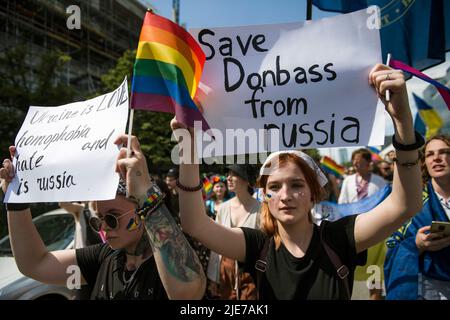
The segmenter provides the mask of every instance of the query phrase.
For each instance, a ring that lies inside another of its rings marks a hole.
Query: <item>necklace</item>
[[[126,279],[125,274],[126,273],[125,269],[125,267],[123,272],[122,274],[122,278],[123,282],[127,285],[133,280],[140,267],[143,263],[141,263],[133,272],[128,280]]]

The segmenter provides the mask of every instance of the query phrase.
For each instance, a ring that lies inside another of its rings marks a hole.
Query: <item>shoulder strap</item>
[[[263,273],[265,273],[267,268],[267,255],[270,243],[270,237],[269,237],[265,240],[263,248],[260,253],[260,258],[256,261],[255,265],[256,273],[256,281],[257,295],[257,299],[259,300],[261,296],[261,288]]]
[[[324,241],[322,233],[324,228],[320,225],[320,234],[321,242],[325,250],[335,269],[338,276],[342,281],[346,290],[347,296],[349,300],[351,297],[349,282],[348,276],[349,274],[349,270],[347,266],[342,263],[339,257],[329,245]]]

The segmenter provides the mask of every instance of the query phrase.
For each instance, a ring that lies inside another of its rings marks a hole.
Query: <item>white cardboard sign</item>
[[[15,144],[17,151],[13,161],[15,172],[15,178],[8,188],[4,202],[15,203],[102,200],[113,199],[116,193],[119,177],[115,170],[115,164],[118,153],[118,148],[113,142],[119,134],[124,133],[128,116],[128,94],[127,79],[117,89],[110,93],[88,100],[55,107],[39,107],[31,106],[19,132],[16,137]]]
[[[273,151],[297,148],[310,148],[379,145],[384,143],[384,118],[382,106],[377,107],[378,98],[368,82],[368,74],[375,64],[381,62],[381,49],[378,29],[370,25],[376,17],[363,10],[320,20],[286,24],[204,29],[190,30],[201,46],[207,58],[202,76],[199,95],[205,117],[213,131],[216,141],[211,140],[207,134],[202,134],[208,146],[197,139],[202,157]],[[234,139],[242,139],[249,138],[245,146],[236,147]],[[280,134],[276,141],[267,138],[276,130]],[[209,149],[209,154],[205,154],[205,149]]]

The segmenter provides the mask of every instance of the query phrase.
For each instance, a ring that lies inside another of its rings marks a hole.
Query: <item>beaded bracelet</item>
[[[148,189],[147,193],[147,197],[142,206],[141,207],[136,209],[135,213],[142,218],[153,212],[163,203],[165,196],[165,194],[160,190],[156,184],[154,184]]]
[[[419,162],[421,158],[420,153],[419,154],[419,155],[417,159],[413,162],[409,162],[399,163],[397,158],[395,157],[394,156],[393,161],[401,166],[405,167],[410,168],[414,166],[419,163]]]
[[[200,191],[203,187],[203,183],[200,179],[199,185],[193,187],[189,187],[185,186],[180,183],[179,179],[177,179],[176,182],[176,186],[180,189],[187,192],[193,192]]]

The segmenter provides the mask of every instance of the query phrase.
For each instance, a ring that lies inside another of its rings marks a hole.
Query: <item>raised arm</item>
[[[170,299],[199,299],[203,297],[206,285],[206,279],[199,259],[164,204],[161,204],[156,211],[153,212],[146,217],[146,233],[144,237],[149,241],[153,251],[158,271],[164,287]],[[139,204],[137,205],[141,208],[148,196],[148,190],[154,187],[148,172],[146,161],[136,137],[131,137],[131,144],[132,157],[126,158],[126,148],[121,149],[117,163],[117,170],[121,172],[122,176],[126,176],[127,186],[129,196],[135,199]],[[115,144],[120,144],[127,145],[127,135],[122,135],[116,140]]]
[[[392,189],[391,195],[376,207],[368,212],[357,217],[355,225],[355,236],[356,248],[359,253],[385,239],[401,226],[404,222],[416,214],[422,207],[422,192],[419,158],[419,146],[410,151],[396,150],[397,161],[395,165]],[[412,145],[417,143],[410,109],[404,77],[401,71],[393,70],[387,66],[378,64],[370,71],[369,82],[375,89],[379,97],[383,102],[393,122],[395,131],[395,141],[401,145]],[[385,96],[386,90],[390,90],[390,102],[386,101]]]
[[[201,191],[189,192],[179,189],[180,217],[183,230],[198,240],[211,250],[227,257],[243,262],[245,258],[245,240],[243,232],[240,228],[229,228],[219,224],[208,217],[205,211],[205,207],[203,201]],[[174,118],[171,123],[175,136],[179,141],[180,150],[184,155],[183,160],[187,160],[186,163],[181,162],[179,180],[180,184],[187,187],[193,187],[200,184],[199,165],[198,157],[194,147],[194,134],[192,129],[189,129]]]
[[[30,208],[23,204],[9,204],[8,209],[8,219],[9,235],[13,254],[20,272],[29,277],[44,283],[59,285],[66,285],[69,276],[68,267],[77,265],[75,250],[65,250],[49,252],[42,240],[32,220]],[[6,192],[7,187],[14,177],[14,169],[11,161],[7,158],[3,163],[3,168],[0,169],[0,176],[2,179],[2,191]],[[15,146],[10,147],[11,158],[15,153]],[[81,276],[81,284],[85,284],[85,279]]]

